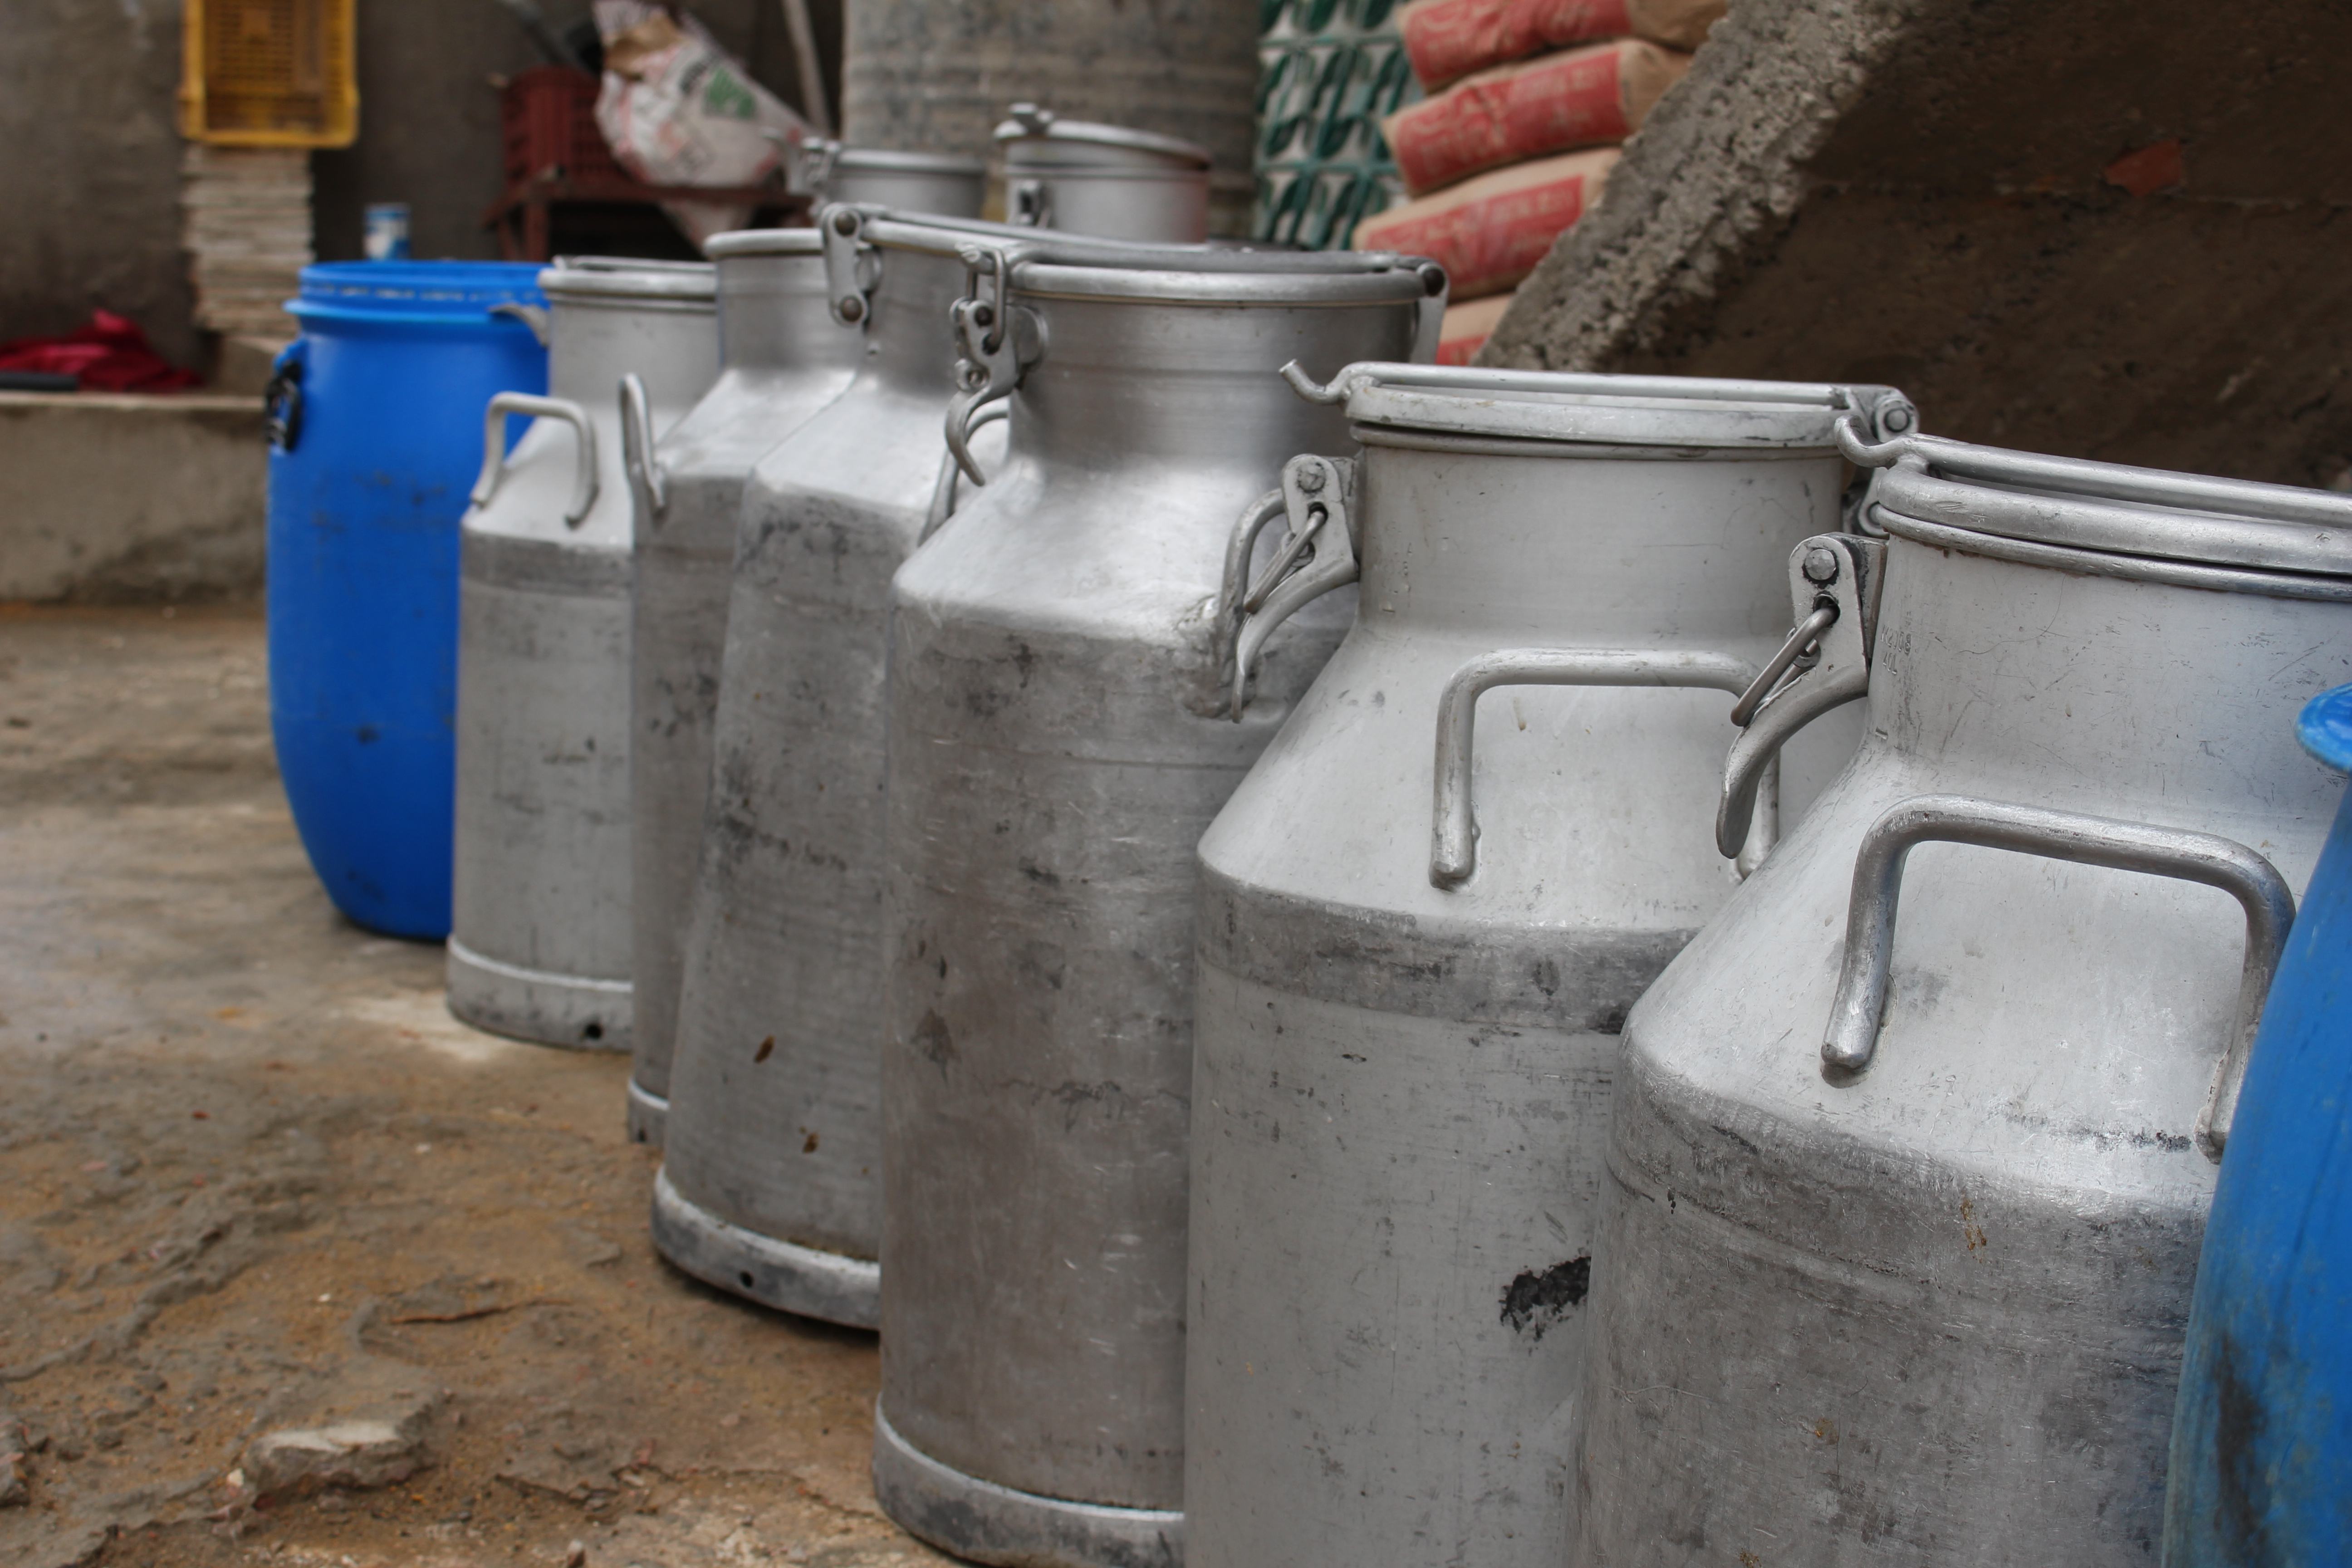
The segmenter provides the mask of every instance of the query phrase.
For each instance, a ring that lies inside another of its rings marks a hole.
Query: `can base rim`
[[[484,1030],[536,1044],[596,1052],[627,1052],[631,1047],[633,991],[629,983],[565,975],[507,963],[475,952],[454,934],[446,941],[446,991],[448,1010],[460,1021]]]
[[[919,1451],[895,1430],[877,1398],[873,1478],[876,1495],[886,1513],[911,1533],[935,1546],[972,1562],[1011,1568],[1181,1568],[1183,1513],[1180,1510],[1145,1510],[1070,1501],[1033,1494],[969,1476]]]
[[[880,1265],[770,1237],[712,1215],[682,1196],[670,1181],[666,1167],[656,1175],[651,1208],[651,1232],[656,1248],[680,1270],[726,1291],[778,1310],[862,1330],[878,1328]]]
[[[668,1103],[666,1098],[652,1094],[632,1079],[626,1086],[626,1132],[632,1142],[656,1149],[665,1147]]]

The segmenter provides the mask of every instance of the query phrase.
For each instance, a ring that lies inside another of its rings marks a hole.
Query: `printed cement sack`
[[[1459,304],[1450,304],[1444,316],[1435,363],[1442,365],[1467,365],[1491,335],[1516,294],[1501,293]]]
[[[1640,40],[1620,39],[1484,71],[1387,117],[1381,127],[1408,191],[1417,195],[1481,171],[1580,147],[1622,142],[1638,129],[1660,97],[1687,71],[1690,56]]]
[[[649,0],[595,0],[595,20],[605,45],[604,72],[596,107],[597,124],[618,163],[640,179],[656,185],[742,186],[759,184],[774,170],[805,132],[805,122],[755,81],[694,17]],[[718,233],[745,226],[753,209],[729,204],[673,202],[663,206],[698,247]]]
[[[1536,53],[1598,39],[1630,35],[1684,50],[1695,49],[1726,11],[1725,0],[1410,0],[1397,14],[1410,63],[1423,88],[1433,91],[1467,74]]]
[[[1580,219],[1598,199],[1609,172],[1622,155],[1614,147],[1557,155],[1481,175],[1363,220],[1353,234],[1355,248],[1389,250],[1431,258],[1447,268],[1453,300],[1473,299],[1510,289],[1531,271],[1559,237]]]

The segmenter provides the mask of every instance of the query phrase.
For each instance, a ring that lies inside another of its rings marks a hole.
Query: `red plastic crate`
[[[598,79],[573,68],[551,65],[532,68],[512,76],[501,91],[505,178],[509,188],[547,178],[583,181],[626,181],[632,178],[615,161],[596,123],[594,107],[600,86]]]

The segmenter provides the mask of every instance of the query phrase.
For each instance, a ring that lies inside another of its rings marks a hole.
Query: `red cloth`
[[[73,374],[83,391],[156,393],[176,391],[201,385],[199,375],[171,364],[153,351],[141,328],[131,320],[98,309],[86,327],[62,338],[13,340],[0,344],[0,370]]]

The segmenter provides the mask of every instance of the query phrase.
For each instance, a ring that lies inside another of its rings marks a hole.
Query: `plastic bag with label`
[[[761,183],[796,149],[808,129],[801,118],[767,90],[689,13],[652,0],[594,0],[595,20],[605,48],[604,79],[596,107],[597,124],[618,162],[640,179],[660,185],[744,186]],[[745,226],[754,209],[739,203],[665,202],[665,211],[698,247],[717,233]]]

